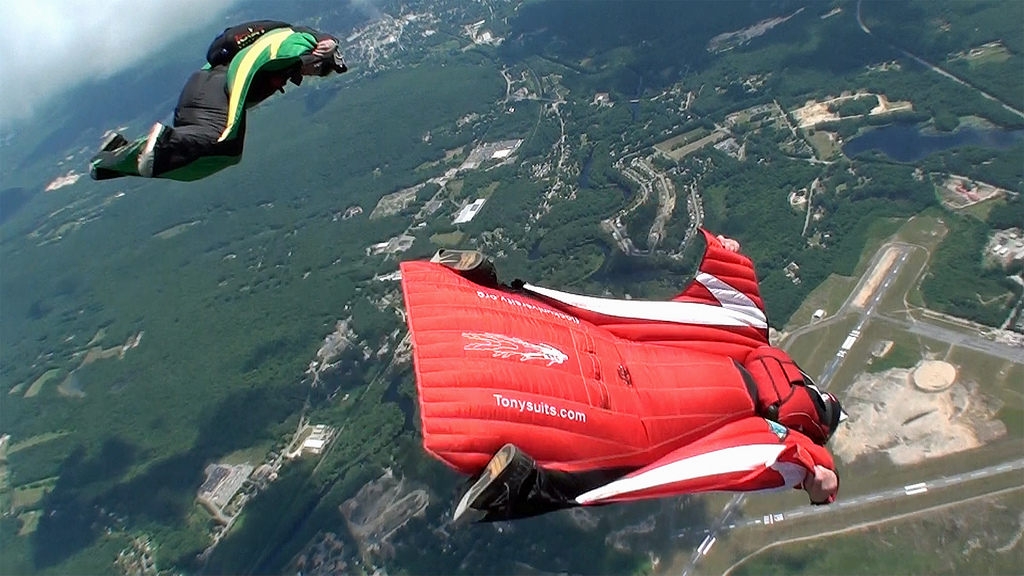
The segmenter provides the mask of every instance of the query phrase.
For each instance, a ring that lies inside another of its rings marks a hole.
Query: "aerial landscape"
[[[458,0],[324,2],[226,4],[222,15],[180,35],[144,64],[78,85],[25,120],[0,128],[0,574],[27,574],[967,574],[1020,574],[1024,555],[1024,4],[1010,0],[839,0],[602,2]],[[741,495],[718,493],[567,510],[525,520],[474,524],[453,521],[453,509],[468,480],[425,453],[399,263],[429,258],[440,249],[479,250],[493,259],[498,276],[579,294],[643,300],[672,299],[693,278],[705,246],[701,228],[737,239],[755,264],[774,343],[841,401],[849,416],[828,445],[843,479],[836,503],[812,507],[803,492]],[[195,183],[139,178],[91,181],[88,164],[108,128],[142,134],[169,113],[214,36],[231,24],[266,17],[313,27],[338,37],[350,71],[284,90],[249,112],[245,155],[239,164]]]

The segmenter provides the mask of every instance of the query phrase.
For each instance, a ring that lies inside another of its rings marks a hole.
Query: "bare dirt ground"
[[[417,191],[425,185],[424,183],[383,196],[378,202],[371,214],[369,218],[373,220],[399,213],[407,207],[415,199]]]
[[[1007,194],[1007,190],[982,182],[973,180],[964,176],[952,175],[943,182],[940,188],[940,196],[944,205],[953,210],[958,210],[998,197],[1003,197]]]
[[[823,123],[839,121],[841,119],[839,115],[829,110],[830,105],[846,100],[875,95],[878,99],[878,105],[867,114],[871,116],[901,111],[909,111],[914,109],[910,101],[902,101],[890,102],[883,94],[874,94],[867,92],[859,92],[854,94],[846,94],[833,98],[820,101],[809,101],[802,107],[792,111],[792,115],[796,120],[799,128],[809,128]]]
[[[890,247],[872,271],[870,276],[852,302],[853,307],[864,308],[870,298],[876,291],[879,285],[885,277],[899,253],[898,249],[894,247]]]
[[[993,417],[1002,405],[1000,401],[982,394],[976,383],[957,379],[955,367],[939,361],[924,361],[913,369],[893,369],[875,374],[862,374],[854,383],[844,399],[850,420],[835,436],[834,453],[846,462],[851,462],[864,455],[884,452],[895,465],[904,465],[973,448],[1006,434],[1006,425]]]
[[[381,551],[387,548],[387,539],[413,517],[424,513],[430,498],[424,489],[416,489],[403,478],[395,478],[392,472],[389,468],[380,478],[363,486],[355,496],[341,505],[340,509],[354,538],[359,542],[360,548],[364,553]]]

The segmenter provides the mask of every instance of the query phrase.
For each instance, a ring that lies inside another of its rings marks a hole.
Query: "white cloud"
[[[176,37],[221,19],[239,0],[0,0],[0,122],[4,123],[29,118],[36,109],[61,93],[91,78],[106,78],[151,56]],[[197,48],[197,59],[204,58],[206,45]]]

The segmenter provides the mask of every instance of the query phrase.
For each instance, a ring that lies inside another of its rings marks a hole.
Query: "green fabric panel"
[[[187,165],[157,176],[157,178],[188,182],[195,181],[209,176],[231,166],[238,164],[241,160],[241,156],[206,156],[198,159]]]
[[[242,114],[245,108],[245,97],[255,74],[262,69],[283,69],[295,64],[302,55],[310,53],[316,45],[316,39],[312,34],[296,32],[288,28],[269,31],[253,44],[236,54],[228,68],[226,83],[230,99],[229,103],[228,124],[219,140],[224,141],[234,137]]]

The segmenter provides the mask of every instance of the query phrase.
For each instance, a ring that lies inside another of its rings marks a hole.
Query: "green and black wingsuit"
[[[107,140],[101,151],[91,159],[90,175],[97,180],[141,175],[139,157],[147,149],[147,141],[152,140],[151,172],[144,176],[185,181],[198,180],[240,162],[243,150],[247,110],[283,88],[289,80],[298,85],[302,80],[301,68],[320,59],[311,55],[318,41],[332,37],[312,30],[274,21],[256,21],[229,28],[210,45],[206,65],[190,77],[182,92],[175,110],[173,126],[156,125],[150,135],[131,142],[116,134]],[[344,72],[346,68],[339,54],[322,62],[324,76],[331,71]]]

